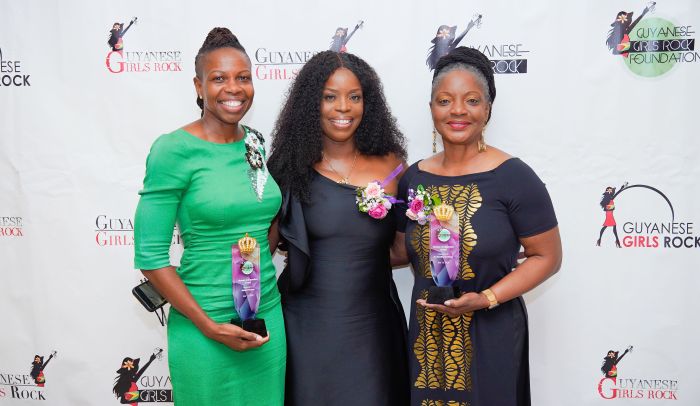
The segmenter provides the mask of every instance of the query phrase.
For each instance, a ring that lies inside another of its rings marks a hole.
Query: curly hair
[[[384,97],[382,84],[376,72],[362,59],[352,54],[324,51],[315,55],[303,66],[290,88],[272,133],[271,154],[267,163],[269,171],[284,191],[289,191],[303,202],[310,201],[309,186],[313,173],[313,165],[322,160],[322,140],[324,136],[321,127],[321,116],[320,111],[324,85],[332,74],[339,68],[349,69],[358,79],[362,89],[364,105],[363,117],[354,135],[354,140],[358,150],[362,155],[383,156],[393,153],[403,159],[406,159],[405,138],[398,128]]]
[[[214,50],[228,47],[236,49],[240,51],[248,57],[247,52],[238,39],[228,28],[214,27],[208,34],[198,52],[195,58],[195,73],[198,78],[203,79],[202,64],[202,60],[205,55]],[[197,98],[196,102],[203,114],[203,99]]]

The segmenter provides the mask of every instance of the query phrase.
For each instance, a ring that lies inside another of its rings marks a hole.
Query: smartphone
[[[132,292],[138,300],[150,313],[162,307],[168,302],[155,288],[148,280],[146,280],[132,289]]]

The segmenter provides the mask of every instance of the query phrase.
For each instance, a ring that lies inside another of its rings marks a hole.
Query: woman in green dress
[[[202,110],[201,118],[157,139],[152,146],[146,165],[146,176],[135,218],[135,264],[171,304],[168,326],[168,355],[175,405],[283,405],[286,355],[285,331],[271,254],[278,241],[268,241],[268,235],[276,236],[274,219],[282,201],[279,188],[266,169],[262,136],[254,130],[239,123],[252,104],[254,93],[250,60],[235,36],[226,28],[215,28],[210,32],[195,59],[197,102]],[[256,239],[259,247],[260,293],[257,317],[265,320],[269,334],[264,337],[244,330],[235,324],[241,319],[234,306],[232,271],[232,249],[246,233]],[[169,253],[174,225],[177,221],[185,248],[179,269],[170,265]]]

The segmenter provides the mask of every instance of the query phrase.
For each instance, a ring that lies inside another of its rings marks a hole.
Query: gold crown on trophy
[[[450,205],[443,203],[433,208],[433,212],[436,218],[441,221],[449,221],[452,217],[454,212],[454,208]]]
[[[253,252],[257,245],[257,242],[255,238],[251,237],[246,232],[245,237],[244,237],[238,240],[238,245],[241,252],[242,253],[249,254]]]

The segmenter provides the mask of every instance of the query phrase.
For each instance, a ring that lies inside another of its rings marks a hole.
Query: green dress
[[[245,158],[246,148],[244,140],[229,144],[210,143],[181,129],[161,136],[154,142],[146,163],[146,174],[135,218],[135,267],[144,271],[170,266],[169,254],[175,221],[179,224],[184,249],[178,274],[203,310],[216,322],[226,323],[237,316],[232,295],[231,246],[247,233],[258,240],[261,254],[261,296],[258,318],[264,318],[271,340],[260,348],[239,352],[206,337],[181,313],[171,307],[168,325],[168,355],[174,400],[177,406],[262,405],[267,406],[282,405],[284,397],[284,377],[286,366],[286,339],[279,295],[267,237],[268,229],[281,204],[280,190],[270,175],[265,186],[262,201],[258,201],[247,172],[250,167]],[[246,137],[252,130],[245,127]]]

